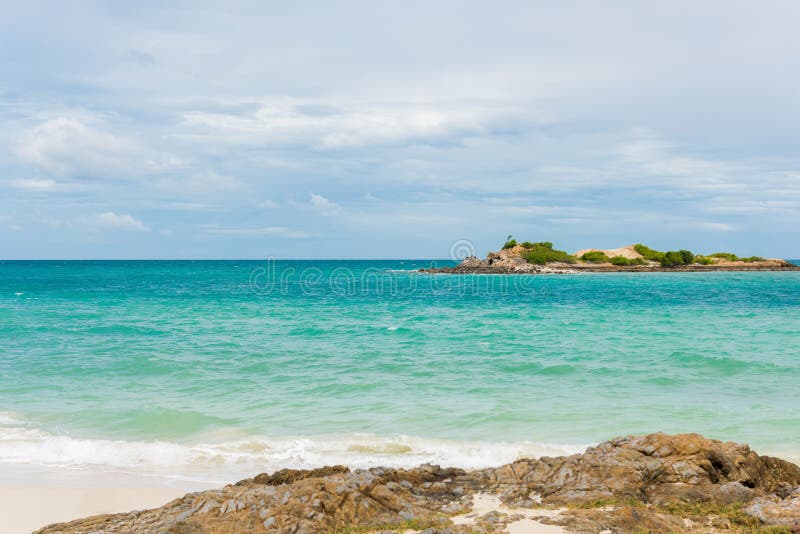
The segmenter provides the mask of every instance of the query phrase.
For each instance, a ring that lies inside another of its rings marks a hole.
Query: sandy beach
[[[182,489],[163,487],[100,487],[84,488],[21,486],[0,486],[0,534],[19,534],[28,533],[51,523],[68,521],[92,515],[122,512],[157,507],[185,493]]]
[[[215,487],[217,484],[179,480],[173,480],[122,473],[70,470],[59,470],[27,465],[11,465],[5,464],[0,477],[0,534],[26,534],[51,523],[68,521],[97,514],[116,513],[158,507],[189,492]]]

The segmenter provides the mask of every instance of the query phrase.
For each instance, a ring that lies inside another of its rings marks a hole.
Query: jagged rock
[[[272,474],[262,474],[216,490],[188,494],[157,509],[93,517],[42,528],[39,533],[118,532],[226,533],[243,532],[334,532],[353,527],[366,530],[405,531],[410,520],[418,530],[434,532],[501,532],[514,518],[506,512],[491,511],[471,526],[451,525],[448,517],[469,510],[474,496],[479,492],[497,495],[508,505],[531,508],[571,505],[546,519],[573,532],[630,531],[640,528],[653,531],[693,531],[714,532],[732,527],[731,520],[708,511],[704,517],[681,515],[675,505],[744,503],[751,522],[793,526],[800,524],[800,469],[787,461],[755,454],[748,446],[706,439],[696,434],[675,435],[653,434],[641,437],[623,437],[608,441],[574,456],[520,460],[500,467],[474,471],[425,465],[412,469],[377,468],[351,471],[342,465],[310,470],[282,470]]]
[[[759,456],[744,445],[714,441],[695,434],[676,435],[653,434],[639,438],[631,437],[618,438],[588,449],[583,453],[567,457],[521,460],[503,468],[501,477],[509,478],[508,467],[516,474],[525,473],[519,479],[526,491],[534,490],[543,497],[544,502],[557,503],[586,502],[601,499],[634,499],[657,504],[678,500],[686,502],[748,500],[756,495],[756,490],[763,493],[776,492],[783,484],[800,485],[800,468],[783,460]],[[738,483],[745,489],[738,491],[739,499],[728,483]]]
[[[258,475],[252,479],[246,479],[237,483],[237,485],[242,485],[251,482],[268,485],[275,486],[283,484],[290,484],[296,481],[306,478],[315,478],[324,477],[340,473],[346,473],[350,471],[349,467],[338,465],[309,470],[303,470],[283,469],[271,474],[263,473]]]
[[[790,494],[782,499],[777,495],[770,495],[754,499],[743,511],[757,518],[766,524],[787,526],[800,528],[800,488],[795,490]]]

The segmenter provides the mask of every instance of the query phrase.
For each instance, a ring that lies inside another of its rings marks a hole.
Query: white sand
[[[48,524],[73,520],[92,515],[122,512],[157,507],[175,498],[183,495],[185,491],[177,488],[157,487],[103,487],[81,488],[21,486],[0,486],[0,534],[26,534]]]
[[[188,492],[223,486],[218,483],[177,480],[128,474],[45,468],[22,464],[0,464],[0,534],[26,534],[51,523],[68,521],[98,514],[126,512],[134,510],[158,507]]]
[[[492,512],[497,512],[508,515],[521,515],[525,517],[509,523],[507,527],[509,534],[562,534],[567,532],[563,527],[542,523],[540,519],[558,517],[565,509],[521,509],[508,507],[502,503],[497,495],[479,493],[473,496],[473,506],[471,512],[451,517],[452,522],[457,525],[468,525],[475,524],[478,518]]]

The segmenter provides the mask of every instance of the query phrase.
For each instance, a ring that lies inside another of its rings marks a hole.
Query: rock
[[[97,516],[45,527],[39,533],[143,533],[158,532],[231,534],[245,532],[335,532],[354,527],[364,531],[385,529],[412,521],[418,530],[466,532],[464,525],[450,525],[449,516],[468,512],[477,492],[491,493],[507,504],[534,508],[570,505],[568,509],[548,516],[548,521],[578,532],[631,531],[637,528],[658,532],[735,528],[729,518],[712,513],[716,504],[743,503],[745,513],[768,525],[800,526],[800,468],[789,462],[756,454],[745,445],[710,440],[695,434],[674,435],[653,434],[645,436],[616,438],[571,456],[520,460],[500,467],[468,472],[460,469],[426,465],[411,469],[378,468],[352,471],[342,465],[309,470],[283,470],[246,479],[222,489],[190,494],[152,510]],[[486,512],[473,527],[475,531],[502,532],[510,520],[508,513],[495,511]],[[706,516],[698,517],[692,503],[708,503]]]
[[[243,485],[251,482],[261,484],[275,486],[283,484],[290,484],[298,480],[306,478],[315,478],[326,477],[335,474],[349,472],[349,468],[341,465],[335,465],[309,470],[303,470],[283,469],[271,474],[263,473],[258,475],[252,479],[248,479],[238,482],[237,485]]]
[[[739,482],[729,482],[719,486],[719,500],[726,503],[743,502],[747,502],[751,500],[756,496],[756,491],[745,486]]]
[[[521,460],[512,465],[514,470],[527,473],[521,478],[525,483],[524,488],[541,494],[545,503],[565,503],[586,502],[602,499],[636,499],[647,503],[664,504],[673,501],[686,502],[748,500],[759,494],[775,492],[784,482],[795,486],[800,484],[800,468],[788,462],[770,457],[760,457],[745,445],[710,440],[696,434],[675,435],[653,434],[647,436],[618,438],[588,449],[582,454],[558,458],[542,458],[538,460]],[[734,491],[729,482],[739,483],[744,489]]]
[[[783,498],[773,495],[766,496],[755,499],[744,509],[745,513],[752,515],[768,525],[776,525],[800,528],[800,487],[791,494]]]

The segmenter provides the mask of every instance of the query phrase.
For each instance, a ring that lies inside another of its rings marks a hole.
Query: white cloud
[[[156,63],[155,57],[152,54],[133,49],[128,49],[121,57],[123,61],[133,63],[143,67],[153,67]]]
[[[12,180],[10,183],[12,187],[19,189],[30,191],[52,191],[57,189],[58,185],[53,179],[21,179],[19,180]]]
[[[96,215],[95,219],[96,225],[102,228],[132,231],[147,231],[150,229],[140,221],[129,214],[117,214],[113,212],[105,212]]]
[[[11,224],[7,227],[11,230],[17,232],[22,230],[22,228],[20,225],[16,224]]]
[[[148,148],[128,133],[114,132],[105,116],[86,112],[76,112],[50,118],[23,132],[16,142],[16,153],[22,162],[31,165],[52,176],[65,178],[80,177],[100,177],[109,178],[147,174],[181,166],[185,163],[175,156]],[[117,130],[123,130],[126,126],[118,125]]]
[[[193,111],[182,114],[184,123],[195,135],[210,136],[222,142],[238,144],[266,144],[274,146],[302,145],[319,149],[336,149],[378,145],[429,143],[487,134],[497,127],[511,121],[518,121],[532,113],[476,101],[465,103],[444,102],[427,104],[407,103],[349,104],[331,108],[326,101],[279,100],[261,103],[256,111],[236,114],[204,111]]]
[[[727,232],[735,231],[735,227],[729,224],[716,222],[705,222],[701,223],[702,227],[712,230]]]
[[[173,176],[157,178],[152,183],[160,188],[169,190],[183,194],[213,194],[223,192],[229,192],[241,189],[244,185],[243,181],[228,175],[218,173],[211,170],[204,170],[188,176]]]
[[[342,207],[321,195],[311,193],[309,202],[312,208],[323,215],[330,216],[340,214],[342,211]]]
[[[18,155],[26,162],[32,164],[49,173],[62,176],[83,172],[93,173],[124,170],[133,158],[142,156],[142,149],[132,141],[94,127],[76,118],[59,117],[42,123],[27,132],[17,148]]]
[[[637,129],[632,132],[632,138],[618,145],[615,150],[621,163],[627,164],[647,175],[664,178],[689,179],[682,184],[697,187],[712,188],[728,187],[732,185],[728,179],[731,173],[735,172],[736,167],[724,161],[698,157],[693,157],[678,153],[674,145],[665,141],[652,132],[641,129]]]
[[[208,204],[195,202],[188,202],[177,201],[173,202],[165,202],[158,205],[160,209],[171,211],[187,211],[191,212],[196,211],[210,211],[216,209],[216,207]]]
[[[310,237],[304,232],[290,229],[286,227],[276,226],[249,228],[243,228],[221,227],[214,225],[205,225],[204,231],[209,234],[235,236],[269,236],[289,238],[298,238],[300,239]]]

